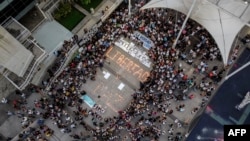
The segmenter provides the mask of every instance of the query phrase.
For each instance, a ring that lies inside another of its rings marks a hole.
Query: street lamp
[[[242,0],[245,4],[249,4],[250,0]]]
[[[128,15],[130,18],[131,14],[131,0],[129,0],[128,3]]]

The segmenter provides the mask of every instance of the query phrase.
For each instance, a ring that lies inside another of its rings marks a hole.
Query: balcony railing
[[[29,51],[31,51],[34,56],[33,60],[31,62],[28,67],[28,68],[23,77],[20,77],[16,75],[16,74],[12,72],[7,70],[4,74],[4,75],[14,86],[20,90],[22,90],[26,88],[26,87],[30,82],[37,70],[40,63],[44,60],[47,55],[45,51],[42,49],[32,40],[27,39],[23,44]]]
[[[16,20],[14,18],[10,17],[8,18],[2,23],[1,24],[11,35],[21,43],[23,43],[30,35],[31,37],[31,32],[25,27]]]

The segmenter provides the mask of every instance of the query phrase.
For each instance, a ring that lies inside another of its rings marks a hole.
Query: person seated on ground
[[[89,78],[94,81],[96,80],[96,79],[94,75]]]
[[[187,64],[192,65],[193,63],[193,59],[188,59],[187,62]]]

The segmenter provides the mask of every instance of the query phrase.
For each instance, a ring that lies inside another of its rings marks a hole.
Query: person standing
[[[16,114],[10,111],[8,111],[6,112],[8,116],[11,116]]]
[[[9,102],[8,101],[6,98],[2,98],[1,103],[5,104]]]

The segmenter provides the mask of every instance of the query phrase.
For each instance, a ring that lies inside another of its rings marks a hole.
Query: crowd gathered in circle
[[[73,139],[109,141],[126,140],[138,141],[149,140],[154,141],[159,140],[160,136],[166,135],[168,140],[182,140],[184,134],[180,132],[176,132],[177,129],[183,127],[183,123],[177,120],[169,123],[167,120],[174,112],[182,112],[185,108],[185,104],[180,104],[176,107],[172,106],[171,101],[183,101],[188,98],[192,99],[193,95],[188,95],[188,91],[192,89],[199,90],[200,94],[203,98],[200,107],[195,107],[190,111],[192,115],[197,112],[200,108],[204,106],[215,89],[215,85],[222,79],[225,68],[220,66],[211,66],[215,60],[219,62],[222,58],[219,50],[213,39],[205,29],[194,21],[189,19],[175,48],[172,47],[179,31],[186,16],[171,9],[157,8],[142,10],[137,10],[144,5],[144,0],[139,0],[135,3],[137,11],[129,18],[127,5],[123,3],[111,14],[107,20],[102,23],[97,32],[91,39],[82,45],[82,49],[78,54],[55,80],[52,84],[46,96],[34,101],[35,108],[31,109],[25,106],[25,101],[16,101],[14,105],[18,111],[17,114],[22,120],[22,126],[29,129],[24,132],[19,134],[19,141],[24,140],[31,141],[40,139],[47,140],[40,135],[52,136],[54,131],[43,124],[43,120],[50,119],[59,129],[63,133],[69,133]],[[140,88],[132,94],[133,99],[129,104],[127,108],[118,112],[118,116],[107,118],[102,118],[103,109],[97,105],[91,109],[81,108],[83,101],[80,97],[87,93],[81,88],[89,80],[95,81],[95,76],[99,67],[103,67],[107,61],[105,54],[109,47],[113,45],[116,40],[123,37],[134,42],[140,43],[141,41],[134,36],[134,31],[138,31],[152,40],[154,46],[148,50],[148,55],[152,61],[152,69],[148,78],[145,82],[140,82]],[[185,62],[195,68],[194,73],[203,75],[202,80],[198,82],[195,75],[189,76],[185,73],[181,65],[175,64],[179,60]],[[36,129],[28,127],[35,118],[40,118],[40,128]],[[86,117],[91,117],[93,128],[83,121]],[[84,132],[76,133],[73,131],[80,126],[84,129]],[[161,126],[168,126],[168,131],[163,130]],[[53,77],[54,71],[49,71],[50,77]],[[64,43],[73,45],[73,41],[69,41]],[[49,78],[44,85],[46,86],[50,80]],[[59,51],[58,57],[63,53]],[[22,93],[20,96],[25,97]]]

